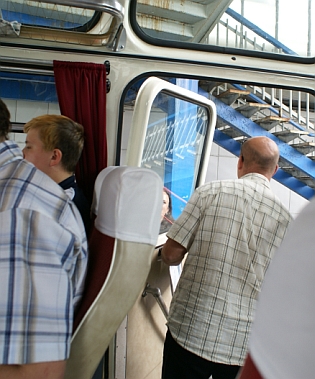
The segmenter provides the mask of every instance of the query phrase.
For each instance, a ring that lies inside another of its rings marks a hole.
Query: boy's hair
[[[8,139],[8,134],[10,130],[11,125],[10,120],[10,113],[5,103],[0,99],[0,140],[4,139]]]
[[[82,125],[65,116],[57,115],[43,115],[34,118],[24,125],[24,131],[26,133],[32,129],[38,130],[39,137],[43,144],[44,149],[48,151],[55,149],[59,149],[62,153],[61,165],[69,172],[74,172],[77,163],[81,155],[84,143],[84,129]]]

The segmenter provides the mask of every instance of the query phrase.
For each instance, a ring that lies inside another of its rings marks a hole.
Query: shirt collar
[[[68,189],[72,187],[76,187],[76,184],[75,175],[71,175],[71,176],[65,179],[59,183],[58,183],[64,190]]]
[[[269,180],[263,175],[262,174],[254,173],[250,173],[241,177],[240,179],[247,180],[251,180],[264,186],[269,189],[271,189]]]

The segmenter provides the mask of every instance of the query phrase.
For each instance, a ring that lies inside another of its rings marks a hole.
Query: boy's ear
[[[50,162],[50,166],[53,166],[58,165],[61,161],[62,157],[62,153],[60,149],[54,149],[52,153],[51,161]]]

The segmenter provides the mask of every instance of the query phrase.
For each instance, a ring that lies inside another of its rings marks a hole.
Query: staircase
[[[257,91],[257,87],[250,86],[246,87],[235,84],[210,83],[200,81],[200,93],[209,98],[216,104],[218,117],[214,139],[217,144],[238,156],[241,144],[246,138],[264,135],[272,139],[277,143],[280,153],[279,169],[274,178],[295,192],[308,199],[315,194],[315,140],[314,125],[308,120],[301,118],[300,113],[293,111],[289,112],[288,107],[277,99],[273,98],[271,103],[272,96],[262,96],[263,91]]]
[[[315,132],[314,125],[310,120],[310,104],[315,108],[315,99],[307,99],[301,108],[298,93],[292,95],[291,91],[286,92],[281,90],[260,88],[255,86],[243,86],[236,84],[228,84],[199,81],[199,93],[213,100],[216,105],[218,118],[213,141],[238,157],[241,143],[245,138],[264,135],[270,137],[277,143],[280,153],[280,168],[274,178],[287,187],[307,199],[311,198],[315,193]],[[228,0],[167,1],[158,2],[151,0],[138,0],[137,17],[139,24],[148,35],[165,40],[175,40],[183,42],[206,43],[223,46],[293,55],[298,55],[278,40],[265,32],[229,7],[232,1]],[[234,20],[233,25],[229,23],[228,16]],[[279,96],[274,95],[279,90]]]
[[[308,95],[307,101],[298,101],[300,93],[283,92],[278,89],[279,97],[275,96],[275,91],[272,87],[268,89],[255,86],[243,86],[236,84],[229,84],[218,82],[210,82],[200,80],[198,93],[210,99],[215,103],[217,112],[217,121],[214,136],[214,142],[236,156],[240,153],[241,144],[245,139],[256,136],[266,136],[274,140],[278,145],[280,154],[279,169],[273,178],[302,197],[309,199],[315,195],[315,126],[311,121],[315,117],[314,113],[303,111],[315,107],[315,98]],[[174,115],[169,114],[166,123],[157,123],[147,136],[145,140],[146,152],[143,159],[143,164],[147,167],[153,167],[157,170],[163,170],[162,160],[168,160],[169,149],[176,151],[182,146],[178,141],[166,146],[158,142],[164,140],[167,133],[174,134],[169,130],[173,128]],[[195,113],[189,113],[181,123],[181,135],[194,137],[193,130],[197,121]],[[132,88],[126,98],[126,103],[132,104],[141,83],[137,83]],[[166,113],[170,112],[165,108],[166,100],[160,99],[156,106]],[[192,146],[197,146],[200,141],[189,141],[183,145]],[[171,81],[176,83],[176,78]]]

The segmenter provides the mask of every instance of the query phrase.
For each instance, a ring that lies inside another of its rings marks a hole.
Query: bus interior
[[[11,113],[12,129],[11,137],[23,148],[25,143],[24,124],[32,118],[44,114],[63,114],[81,123],[85,127],[86,143],[82,154],[78,180],[91,202],[96,177],[107,166],[130,166],[153,170],[160,178],[171,200],[173,219],[178,217],[195,188],[207,181],[235,177],[237,160],[242,142],[248,138],[262,135],[270,137],[277,143],[280,153],[280,167],[272,181],[272,187],[295,217],[315,193],[315,40],[314,36],[315,0],[301,0],[298,4],[291,0],[174,0],[168,1],[146,0],[50,0],[42,1],[0,0],[0,96],[7,104]],[[181,266],[167,267],[160,261],[159,250],[168,238],[163,230],[150,254],[150,264],[141,283],[136,275],[129,278],[129,285],[135,288],[136,296],[107,343],[96,347],[101,360],[75,360],[65,378],[82,379],[160,379],[168,308],[181,271]],[[119,285],[120,277],[115,277],[113,286]],[[123,298],[124,288],[119,287]]]

